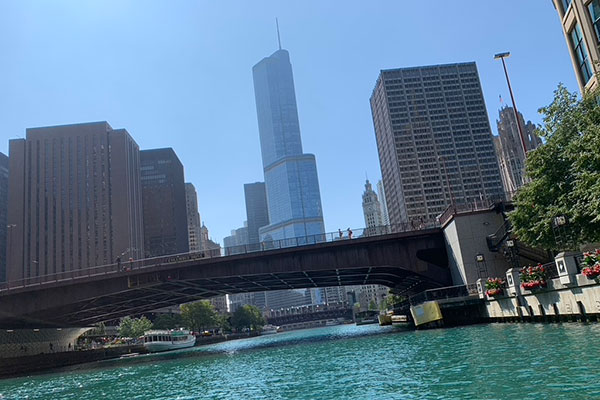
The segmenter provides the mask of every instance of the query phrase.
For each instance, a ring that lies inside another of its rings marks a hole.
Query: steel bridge
[[[230,252],[225,257],[219,253],[203,252],[126,262],[11,282],[0,290],[0,328],[49,327],[68,327],[89,326],[95,323],[114,320],[127,315],[137,315],[164,307],[226,294],[262,291],[338,286],[378,284],[388,286],[396,293],[409,295],[428,289],[451,285],[451,280],[442,229],[436,226],[402,225],[385,231],[369,229],[356,231],[351,237],[337,233],[262,243],[260,248],[247,247]]]

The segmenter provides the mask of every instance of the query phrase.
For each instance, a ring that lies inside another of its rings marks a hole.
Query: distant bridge
[[[351,240],[347,238],[328,239],[322,235],[267,243],[261,250],[226,256],[218,254],[198,253],[147,260],[141,260],[68,272],[50,276],[9,283],[8,287],[0,291],[0,328],[89,326],[95,323],[113,320],[128,315],[136,315],[160,308],[220,295],[248,292],[335,286],[377,284],[388,286],[398,293],[411,294],[432,288],[451,285],[451,281],[442,228],[432,227],[416,230],[411,226],[404,226],[395,233],[357,232]]]

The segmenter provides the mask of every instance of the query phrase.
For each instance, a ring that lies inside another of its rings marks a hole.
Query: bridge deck
[[[373,237],[368,237],[222,257],[181,259],[125,271],[112,269],[77,277],[57,279],[48,282],[11,288],[0,292],[0,327],[16,328],[23,326],[87,326],[98,322],[113,320],[126,315],[134,315],[164,307],[225,294],[261,291],[318,287],[380,284],[408,294],[449,284],[450,280],[443,237],[439,228],[413,232],[402,232]]]

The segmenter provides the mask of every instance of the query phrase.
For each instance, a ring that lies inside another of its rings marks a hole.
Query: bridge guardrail
[[[418,231],[439,227],[439,222],[431,220],[426,221],[413,221],[409,223],[354,229],[340,230],[333,232],[282,239],[264,241],[260,243],[226,247],[218,249],[209,249],[202,251],[161,256],[135,260],[131,259],[104,265],[25,278],[19,280],[0,283],[0,291],[33,286],[41,286],[45,284],[96,276],[100,275],[117,274],[184,261],[228,256],[261,252],[286,248],[300,247],[308,245],[369,237],[383,236],[387,234]]]
[[[460,285],[444,287],[426,290],[409,298],[409,302],[411,306],[418,305],[428,301],[439,300],[443,300],[453,298],[476,296],[478,295],[476,284],[468,284],[466,285]]]

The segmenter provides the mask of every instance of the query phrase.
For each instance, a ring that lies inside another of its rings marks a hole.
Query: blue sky
[[[9,139],[24,136],[27,127],[105,120],[115,128],[126,128],[142,148],[173,147],[184,165],[186,178],[197,187],[201,216],[218,242],[246,219],[242,184],[263,180],[251,70],[253,65],[277,49],[275,17],[279,18],[283,47],[289,50],[293,67],[304,151],[316,154],[326,230],[334,231],[340,228],[365,226],[360,202],[366,173],[372,182],[381,178],[369,103],[369,99],[380,69],[469,61],[477,61],[493,132],[500,99],[510,100],[500,61],[493,61],[494,53],[511,51],[508,65],[519,110],[536,124],[542,121],[536,110],[551,101],[553,91],[561,81],[572,91],[578,88],[556,11],[549,0],[433,0],[428,2],[403,0],[289,1],[234,0],[162,1],[1,0],[0,5],[0,151],[7,153]]]

